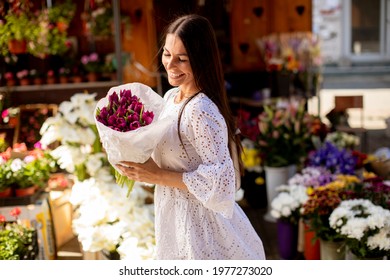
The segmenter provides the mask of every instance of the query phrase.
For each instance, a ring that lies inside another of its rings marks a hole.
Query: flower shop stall
[[[308,156],[303,169],[287,181],[289,183],[278,187],[278,193],[271,203],[272,209],[271,213],[279,222],[288,221],[293,225],[301,223],[300,232],[300,238],[292,240],[290,246],[303,252],[306,259],[367,259],[371,258],[382,259],[388,258],[390,251],[388,217],[390,202],[390,182],[373,173],[361,169],[371,158],[354,150],[358,142],[358,138],[345,133],[335,132],[328,134],[325,138]],[[282,250],[281,255],[291,259],[297,258],[297,253],[288,255]],[[283,236],[286,231],[279,231],[278,235]],[[297,195],[296,189],[302,190],[301,195]],[[304,246],[299,246],[300,241]],[[297,252],[290,249],[290,252]]]

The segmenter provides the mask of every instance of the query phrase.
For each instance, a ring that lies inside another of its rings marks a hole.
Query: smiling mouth
[[[174,78],[174,79],[182,77],[184,74],[181,74],[169,73],[169,77]]]

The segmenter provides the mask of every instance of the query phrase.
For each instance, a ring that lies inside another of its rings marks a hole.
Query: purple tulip
[[[118,108],[116,113],[117,117],[121,117],[122,118],[126,116],[128,111],[127,111],[126,107],[122,106],[118,107]]]
[[[153,120],[154,116],[154,113],[149,111],[147,111],[143,113],[142,116],[143,121],[144,119],[144,124],[146,125],[150,124]]]
[[[134,130],[140,127],[141,126],[139,121],[135,121],[131,123],[130,126],[130,130]]]
[[[108,118],[107,122],[109,126],[115,126],[115,125],[117,122],[117,117],[113,115],[112,115]]]
[[[109,104],[119,104],[119,98],[116,92],[115,92],[108,97],[109,100]]]

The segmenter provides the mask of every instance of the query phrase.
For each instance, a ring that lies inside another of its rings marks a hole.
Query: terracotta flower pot
[[[38,77],[36,79],[35,77],[33,81],[35,85],[42,85],[43,83],[43,79]]]
[[[24,196],[28,196],[32,195],[36,192],[37,188],[37,186],[33,185],[35,186],[27,187],[28,188],[15,189],[15,196],[20,197]]]
[[[12,189],[13,188],[9,187],[4,190],[0,191],[0,198],[2,198],[11,197],[12,195]]]
[[[17,82],[15,79],[10,79],[6,81],[6,85],[10,87],[15,86],[16,86]]]
[[[55,84],[57,82],[55,77],[47,77],[46,82],[48,84]]]
[[[99,80],[99,76],[98,73],[92,72],[91,72],[87,74],[87,78],[89,82],[94,82]]]
[[[21,86],[25,85],[29,85],[30,84],[30,80],[27,78],[24,78],[20,79],[20,85],[23,85]]]
[[[15,54],[21,54],[26,53],[27,47],[27,42],[24,40],[17,40],[13,39],[15,40],[11,40],[8,42],[8,46],[10,53]]]
[[[59,79],[59,80],[61,84],[65,84],[69,82],[69,81],[68,77],[64,76],[60,76]]]
[[[73,83],[82,83],[83,82],[83,78],[80,76],[73,76],[72,81],[73,79]]]

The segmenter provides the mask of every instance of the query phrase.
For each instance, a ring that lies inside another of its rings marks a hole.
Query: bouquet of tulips
[[[112,87],[108,92],[105,98],[103,98],[97,102],[94,116],[101,142],[107,154],[108,160],[115,169],[116,182],[121,186],[126,184],[128,188],[127,196],[129,196],[135,181],[130,180],[114,166],[121,161],[130,161],[140,163],[145,162],[151,155],[154,149],[166,130],[172,119],[167,118],[157,120],[164,106],[164,102],[163,98],[149,87],[140,83],[129,83],[120,86]]]

